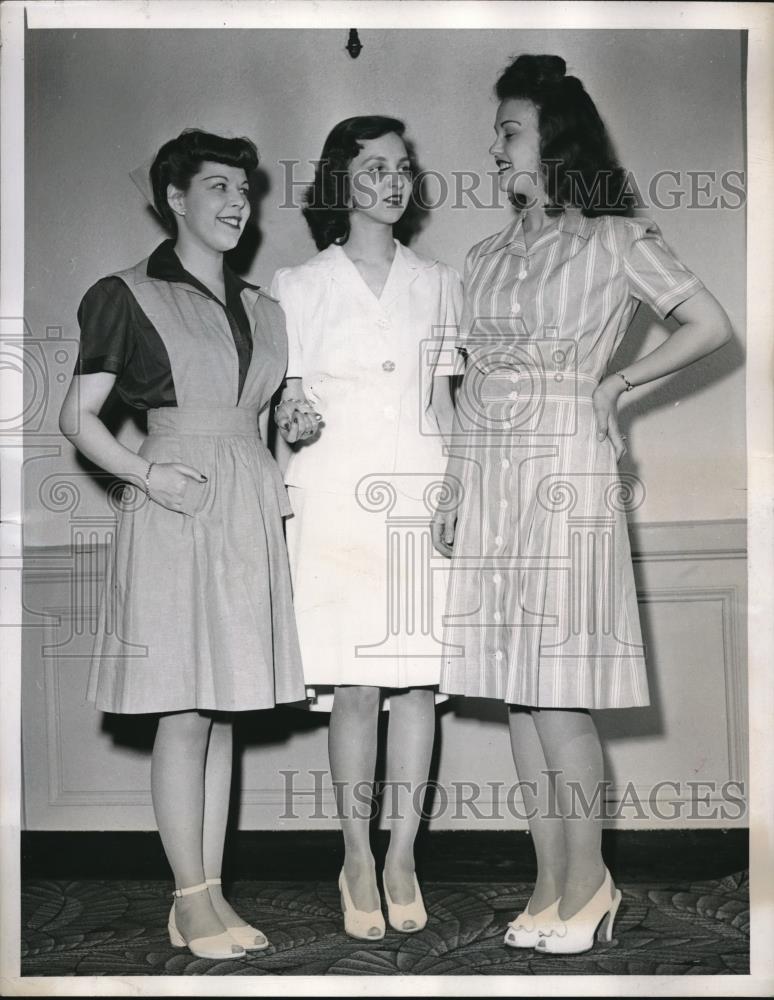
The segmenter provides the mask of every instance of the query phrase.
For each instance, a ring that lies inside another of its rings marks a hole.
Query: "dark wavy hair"
[[[581,209],[584,215],[632,214],[635,199],[627,184],[627,174],[619,164],[606,129],[594,103],[577,77],[566,75],[566,60],[556,55],[524,55],[518,57],[504,70],[494,86],[498,100],[520,99],[532,102],[537,108],[541,160],[550,207],[555,211],[571,206]]]
[[[159,150],[150,169],[150,175],[155,207],[165,226],[174,235],[178,232],[175,215],[168,203],[167,190],[169,183],[183,191],[188,190],[191,180],[199,171],[203,162],[207,161],[220,163],[244,170],[249,182],[252,173],[257,169],[259,159],[255,144],[248,138],[227,138],[196,129],[186,129],[179,136],[166,142]]]
[[[390,133],[398,135],[405,143],[414,179],[419,174],[413,147],[405,138],[405,124],[399,119],[383,116],[356,116],[341,121],[332,129],[326,139],[315,172],[314,180],[306,192],[303,213],[318,249],[322,250],[334,243],[345,244],[350,234],[350,188],[349,167],[352,161],[361,151],[363,141],[378,138]],[[400,239],[399,226],[410,228],[411,200],[404,215],[395,228],[396,236]]]

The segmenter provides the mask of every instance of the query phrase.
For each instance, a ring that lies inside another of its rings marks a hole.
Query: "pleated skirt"
[[[466,418],[464,442],[458,448],[462,461],[462,498],[459,506],[443,639],[450,648],[444,657],[440,691],[535,707],[598,709],[646,705],[650,702],[626,516],[644,497],[642,485],[634,476],[620,476],[611,440],[598,441],[591,395],[598,381],[590,376],[565,374],[558,382],[549,373],[536,383],[533,372],[529,380],[512,374],[500,384],[490,379],[488,399],[476,399],[476,412]]]
[[[87,695],[103,711],[121,713],[156,713],[195,709],[225,711],[263,709],[304,698],[303,676],[292,604],[291,584],[282,521],[291,512],[279,469],[259,436],[256,409],[238,407],[206,410],[167,407],[148,411],[148,435],[139,453],[152,462],[180,462],[206,474],[206,484],[189,479],[183,499],[185,514],[170,510],[145,498],[141,491],[128,487],[118,519],[99,609],[98,624]]]

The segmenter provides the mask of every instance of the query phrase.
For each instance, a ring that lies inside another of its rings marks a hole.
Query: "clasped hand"
[[[275,409],[275,421],[284,439],[289,443],[293,443],[312,438],[318,433],[322,419],[322,417],[307,399],[293,399],[284,399]]]

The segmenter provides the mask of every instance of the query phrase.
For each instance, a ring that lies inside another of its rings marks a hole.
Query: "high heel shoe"
[[[591,899],[575,914],[566,920],[559,919],[553,927],[541,935],[534,949],[541,952],[564,954],[574,954],[586,952],[593,947],[595,934],[599,928],[598,939],[607,942],[611,941],[614,921],[622,898],[621,891],[615,888],[609,871],[605,868],[605,876],[602,884]]]
[[[420,931],[426,926],[428,917],[415,873],[413,877],[414,885],[414,898],[410,904],[398,904],[393,901],[390,895],[386,880],[383,876],[383,884],[388,913],[388,921],[394,929],[403,933],[414,933]],[[403,925],[408,922],[412,922],[416,925],[408,928]]]
[[[261,951],[267,949],[270,944],[265,935],[258,929],[248,924],[236,926],[227,926],[226,929],[230,936],[246,951]],[[206,884],[208,887],[213,886],[221,886],[221,878],[206,878]]]
[[[360,939],[373,941],[383,939],[385,932],[385,922],[381,909],[370,911],[358,910],[354,905],[348,886],[344,869],[342,869],[340,874],[338,883],[340,891],[345,931],[349,936]],[[375,935],[368,932],[376,928],[379,932]]]
[[[197,957],[216,960],[241,958],[246,955],[245,949],[235,941],[233,937],[225,930],[218,934],[195,938],[188,941],[184,938],[177,926],[175,910],[175,900],[172,905],[168,921],[168,930],[171,943],[173,947],[181,948],[186,947]],[[173,895],[177,898],[208,890],[207,882],[197,885],[175,890]]]
[[[504,943],[510,947],[531,949],[535,947],[542,933],[547,933],[559,920],[558,916],[559,898],[547,907],[535,914],[529,912],[530,901],[525,909],[510,922],[504,938]]]

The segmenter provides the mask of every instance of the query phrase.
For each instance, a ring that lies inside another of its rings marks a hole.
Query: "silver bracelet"
[[[631,391],[635,386],[631,383],[623,372],[619,371],[620,372],[615,373],[622,378],[624,382],[626,387],[624,391]]]
[[[147,499],[151,500],[150,493],[150,488],[149,481],[150,473],[156,462],[150,462],[147,470],[145,476],[145,494]]]

